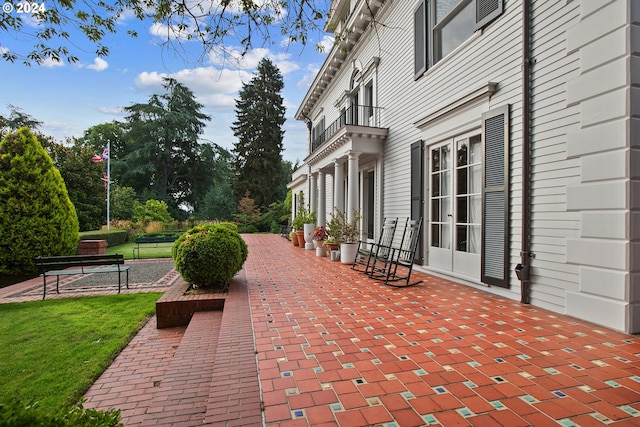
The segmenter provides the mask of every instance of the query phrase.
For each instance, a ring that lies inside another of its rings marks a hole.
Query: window
[[[318,122],[312,129],[312,135],[313,147],[312,151],[321,145],[325,140],[325,119],[323,116]]]
[[[374,118],[374,99],[373,86],[373,82],[368,82],[365,87],[365,100],[366,112],[365,110],[367,120],[369,125],[372,126],[373,124],[372,122]]]
[[[473,32],[486,26],[501,14],[503,10],[503,0],[421,0],[414,10],[414,78],[418,78],[431,66],[452,52],[473,34]]]

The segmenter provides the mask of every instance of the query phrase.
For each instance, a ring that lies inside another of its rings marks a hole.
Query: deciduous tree
[[[7,8],[23,8],[14,10],[4,9],[0,16],[0,34],[7,32],[21,34],[34,40],[33,50],[27,51],[15,51],[10,44],[0,51],[0,57],[7,61],[21,61],[28,65],[49,60],[75,62],[80,59],[76,56],[87,42],[94,47],[96,56],[103,57],[108,55],[110,50],[105,41],[106,36],[127,27],[129,36],[137,37],[138,33],[134,26],[125,27],[124,19],[133,17],[150,24],[158,24],[165,29],[165,44],[170,45],[184,41],[198,41],[202,47],[203,57],[214,49],[225,52],[225,45],[241,46],[241,53],[247,52],[250,48],[263,45],[271,39],[270,33],[286,36],[290,41],[306,44],[309,32],[322,28],[328,12],[329,1],[323,0],[222,0],[218,1],[196,0],[187,2],[166,0],[118,0],[111,2],[98,2],[87,0],[52,0],[36,2],[6,2]],[[30,26],[30,19],[33,15],[37,21],[37,26]],[[6,43],[7,37],[0,37]]]

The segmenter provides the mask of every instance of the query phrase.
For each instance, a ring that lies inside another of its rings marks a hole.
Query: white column
[[[326,224],[326,186],[325,173],[322,171],[318,171],[318,188],[317,223],[318,227]]]
[[[310,174],[310,181],[309,179],[310,184],[309,207],[310,214],[312,212],[317,212],[317,176],[315,173],[311,173],[313,174]]]
[[[344,202],[344,163],[343,159],[336,159],[334,162],[334,205],[332,209],[332,212],[334,208],[340,211],[345,211]]]
[[[358,210],[359,188],[359,182],[358,178],[359,168],[359,153],[353,152],[349,152],[348,157],[348,173],[347,196],[347,219],[351,222],[354,218],[354,210]]]

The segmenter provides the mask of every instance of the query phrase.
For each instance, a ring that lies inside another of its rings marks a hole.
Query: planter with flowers
[[[326,256],[326,250],[324,246],[325,240],[329,237],[324,225],[315,228],[313,235],[313,242],[316,249],[316,256]]]
[[[340,258],[342,263],[347,264],[351,264],[354,262],[360,236],[360,228],[359,223],[360,219],[360,215],[359,211],[353,211],[353,218],[350,222],[347,216],[343,211],[336,210],[336,213],[331,215],[331,219],[328,225],[329,229],[329,235],[335,238],[336,242],[340,245]]]

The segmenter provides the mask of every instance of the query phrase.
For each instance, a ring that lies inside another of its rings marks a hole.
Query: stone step
[[[223,321],[223,311],[206,311],[194,313],[178,347],[164,374],[157,385],[141,426],[189,426],[202,425],[210,392],[212,378],[221,325]]]

